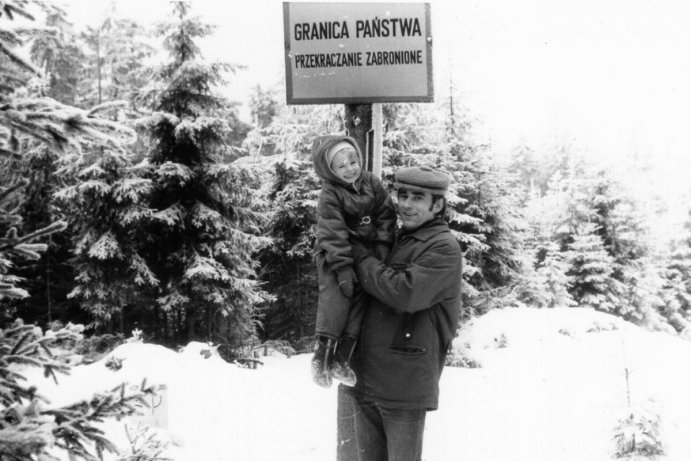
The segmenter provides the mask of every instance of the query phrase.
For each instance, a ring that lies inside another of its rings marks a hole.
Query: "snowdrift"
[[[691,343],[665,334],[648,332],[614,317],[587,309],[560,309],[542,310],[524,308],[495,310],[465,325],[454,343],[454,351],[480,366],[476,368],[446,368],[442,376],[440,410],[429,413],[423,457],[426,461],[474,460],[491,461],[612,460],[616,447],[613,437],[617,422],[632,413],[648,412],[660,417],[660,437],[666,453],[658,459],[685,461],[691,458],[691,392],[691,375],[685,371],[691,360]],[[225,362],[206,345],[192,342],[180,352],[149,344],[133,343],[120,346],[100,362],[76,367],[56,385],[34,372],[26,376],[53,405],[67,404],[113,388],[125,380],[138,385],[145,377],[149,383],[166,386],[161,401],[152,402],[157,409],[140,418],[107,422],[104,427],[109,437],[127,453],[132,433],[150,424],[152,434],[168,446],[161,456],[186,461],[238,460],[243,461],[322,461],[336,458],[336,388],[323,389],[311,383],[308,353],[292,357],[276,356],[260,358],[264,364],[253,370]],[[118,371],[104,365],[114,359],[122,364]]]

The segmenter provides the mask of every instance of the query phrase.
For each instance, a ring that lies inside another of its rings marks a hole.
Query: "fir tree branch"
[[[35,75],[41,75],[41,71],[28,61],[17,54],[2,41],[0,39],[0,54],[4,54],[10,61],[19,67]]]
[[[10,249],[30,256],[33,254],[37,255],[35,250],[45,251],[46,247],[42,244],[39,246],[33,246],[25,245],[28,242],[63,230],[67,227],[67,223],[64,221],[57,221],[43,228],[21,237],[16,237],[16,229],[12,228],[13,233],[8,232],[5,238],[7,243],[0,245],[0,252]],[[23,248],[19,245],[24,245]]]
[[[6,202],[9,197],[13,195],[16,191],[25,186],[29,183],[28,180],[22,178],[12,185],[4,190],[0,191],[0,207]]]
[[[11,3],[7,2],[3,2],[0,6],[2,11],[0,12],[0,16],[2,16],[2,12],[8,16],[9,20],[14,20],[14,14],[21,16],[29,20],[34,21],[35,17],[22,7],[28,5],[28,2],[24,1],[20,2],[15,2]]]
[[[1,147],[0,148],[0,157],[5,157],[10,158],[17,159],[21,158],[21,154],[17,152],[5,149]]]

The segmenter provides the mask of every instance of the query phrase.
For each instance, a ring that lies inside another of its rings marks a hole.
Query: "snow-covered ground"
[[[667,453],[660,460],[689,461],[691,454],[691,374],[686,371],[691,363],[691,343],[662,333],[651,333],[611,316],[586,309],[562,309],[542,310],[518,308],[492,311],[466,325],[455,342],[455,349],[482,366],[477,368],[446,368],[442,377],[440,410],[428,414],[423,459],[427,461],[471,460],[492,461],[596,461],[612,459],[615,449],[614,426],[632,412],[648,411],[660,416],[661,437]],[[125,380],[139,384],[144,377],[149,383],[166,384],[165,402],[144,419],[106,423],[107,436],[124,448],[129,445],[124,426],[132,430],[139,424],[155,422],[158,439],[170,443],[164,454],[169,459],[191,461],[321,461],[335,459],[337,388],[323,389],[310,382],[309,355],[262,357],[263,366],[253,370],[226,363],[217,356],[201,354],[206,345],[192,343],[180,353],[156,345],[131,343],[120,346],[109,355],[123,359],[121,370],[113,371],[104,366],[108,358],[90,365],[78,366],[56,386],[36,373],[28,376],[54,405],[66,404],[114,387]],[[627,398],[627,369],[629,378],[630,405]]]

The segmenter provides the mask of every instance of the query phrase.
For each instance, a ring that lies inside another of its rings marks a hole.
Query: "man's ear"
[[[442,199],[440,198],[433,203],[432,212],[435,214],[439,213],[443,208],[444,203],[444,199]]]

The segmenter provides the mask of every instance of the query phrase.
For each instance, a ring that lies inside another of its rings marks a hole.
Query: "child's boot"
[[[350,386],[354,386],[357,380],[354,372],[350,365],[350,363],[356,343],[356,339],[351,337],[346,337],[337,343],[332,371],[333,377],[345,385]]]
[[[318,339],[317,348],[312,359],[311,364],[312,376],[315,383],[322,387],[330,387],[332,384],[331,370],[333,363],[335,344],[334,340],[319,336]]]

